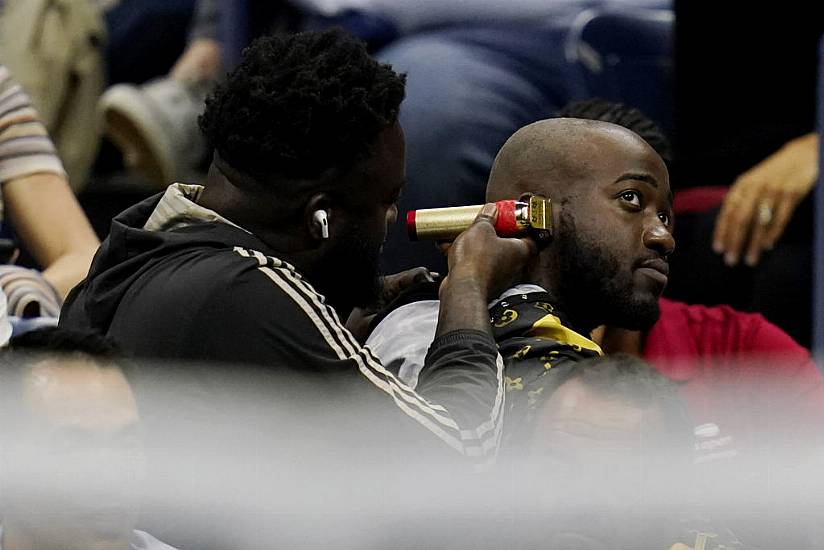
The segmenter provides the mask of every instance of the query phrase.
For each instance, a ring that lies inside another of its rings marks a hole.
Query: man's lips
[[[640,263],[637,269],[639,271],[651,278],[659,282],[663,285],[666,285],[668,281],[669,267],[668,263],[662,259],[649,259]]]

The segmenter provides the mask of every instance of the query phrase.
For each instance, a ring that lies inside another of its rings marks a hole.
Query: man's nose
[[[656,251],[663,257],[667,257],[675,250],[675,241],[670,228],[666,225],[656,216],[654,221],[652,221],[645,226],[643,234],[643,244],[648,248]]]

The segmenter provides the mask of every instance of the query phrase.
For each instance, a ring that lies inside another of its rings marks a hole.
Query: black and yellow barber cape
[[[568,379],[575,364],[581,361],[603,355],[599,346],[588,338],[574,331],[570,326],[562,312],[556,310],[551,303],[549,294],[542,292],[530,292],[507,297],[490,309],[494,337],[505,364],[505,380],[508,409],[505,421],[505,438],[514,446],[531,424],[536,409],[550,394]]]

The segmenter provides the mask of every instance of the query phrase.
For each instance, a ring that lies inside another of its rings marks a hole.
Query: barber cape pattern
[[[506,400],[508,407],[504,428],[505,446],[519,446],[521,438],[527,434],[534,418],[535,411],[542,402],[570,377],[572,369],[577,362],[603,355],[599,345],[571,329],[568,320],[550,304],[550,295],[544,292],[530,292],[507,297],[493,306],[490,311],[493,334],[505,363]]]

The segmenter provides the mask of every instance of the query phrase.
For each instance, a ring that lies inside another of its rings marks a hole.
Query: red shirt
[[[726,306],[711,307],[687,304],[661,299],[661,318],[647,335],[643,351],[644,358],[667,377],[681,384],[679,392],[697,425],[716,424],[720,433],[732,436],[737,447],[763,440],[767,429],[790,430],[824,425],[824,377],[812,360],[809,351],[798,344],[787,334],[758,314],[743,313]]]

